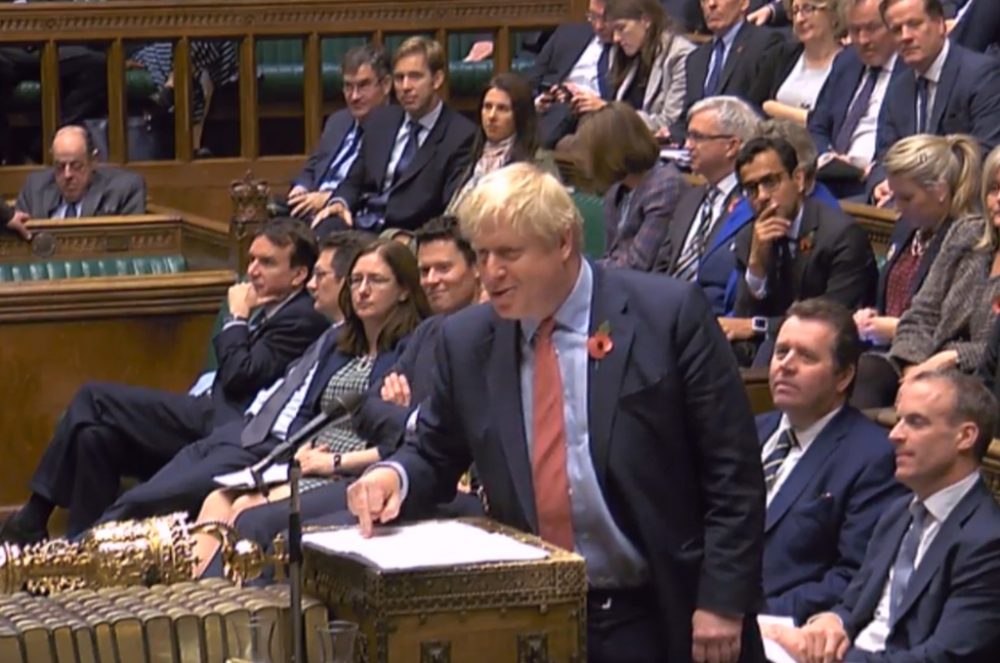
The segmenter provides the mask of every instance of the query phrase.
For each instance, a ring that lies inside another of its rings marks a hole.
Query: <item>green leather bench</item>
[[[594,194],[572,191],[571,196],[583,220],[584,232],[584,253],[592,259],[598,259],[604,256],[605,250],[605,231],[603,198]]]
[[[172,274],[186,271],[186,261],[183,255],[167,255],[165,256],[151,256],[65,260],[53,260],[11,264],[0,264],[0,283],[96,277],[137,275]]]

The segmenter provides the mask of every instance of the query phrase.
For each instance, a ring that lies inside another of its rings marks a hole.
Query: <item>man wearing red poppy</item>
[[[760,137],[744,143],[736,162],[738,181],[754,212],[754,220],[740,231],[734,243],[738,277],[738,285],[734,316],[718,320],[730,341],[748,341],[753,348],[765,340],[772,341],[787,309],[794,301],[823,296],[854,310],[874,303],[878,276],[876,262],[865,231],[841,210],[807,196],[807,177],[792,145],[781,137]],[[756,361],[765,366],[770,352]]]
[[[517,163],[485,176],[458,209],[463,232],[473,245],[490,304],[456,312],[444,322],[436,349],[434,385],[418,419],[416,433],[388,461],[372,468],[348,491],[348,504],[367,537],[382,523],[423,515],[429,506],[451,499],[459,475],[474,461],[489,499],[490,517],[582,554],[588,572],[588,662],[764,661],[753,613],[760,600],[764,502],[762,469],[749,404],[736,367],[706,299],[697,286],[659,275],[601,268],[582,259],[582,221],[569,195],[557,180],[527,163]]]

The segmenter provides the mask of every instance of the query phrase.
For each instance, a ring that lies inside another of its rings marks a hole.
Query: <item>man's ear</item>
[[[310,277],[310,271],[304,266],[299,266],[295,268],[295,272],[292,279],[292,284],[294,288],[298,288],[303,287]]]
[[[432,74],[432,81],[433,87],[435,91],[439,91],[442,87],[444,83],[445,77],[444,71],[440,70]]]
[[[808,184],[805,169],[800,166],[795,169],[792,174],[792,178],[796,185],[797,191],[802,195],[806,195],[807,191],[807,186]]]

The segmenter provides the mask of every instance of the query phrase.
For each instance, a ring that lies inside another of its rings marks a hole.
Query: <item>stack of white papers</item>
[[[227,488],[244,489],[252,490],[256,488],[249,467],[235,472],[215,476],[214,481],[219,485]],[[276,464],[265,470],[262,476],[262,481],[266,486],[288,483],[288,464]]]
[[[765,656],[770,663],[796,663],[795,659],[788,652],[782,645],[777,642],[766,637],[763,637]],[[772,624],[794,628],[795,624],[793,618],[761,614],[757,618],[760,627],[767,625]]]
[[[534,561],[547,558],[548,554],[544,549],[523,543],[503,534],[488,532],[476,526],[454,521],[432,521],[410,525],[393,527],[377,527],[373,537],[364,539],[356,527],[308,533],[303,536],[303,544],[338,555],[361,558],[384,570],[408,570],[496,562]]]

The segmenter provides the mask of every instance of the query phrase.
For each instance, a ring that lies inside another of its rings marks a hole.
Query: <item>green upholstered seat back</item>
[[[179,273],[186,270],[186,261],[183,255],[167,255],[163,256],[147,256],[91,258],[79,259],[61,259],[23,263],[0,264],[0,283],[112,276],[167,274]]]

